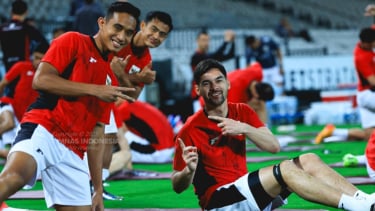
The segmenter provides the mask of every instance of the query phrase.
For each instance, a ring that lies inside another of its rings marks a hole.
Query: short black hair
[[[259,96],[259,99],[264,101],[268,101],[273,100],[275,95],[273,87],[268,83],[262,82],[258,82],[257,84],[256,82],[255,88]]]
[[[374,29],[367,27],[368,28],[363,28],[360,32],[359,37],[361,41],[361,42],[370,43],[374,42],[375,40],[375,29]]]
[[[245,39],[245,45],[250,46],[248,45],[252,45],[256,40],[256,37],[253,35],[248,35],[250,36],[246,36]]]
[[[197,84],[201,83],[200,82],[201,76],[206,73],[213,68],[215,68],[219,69],[222,74],[223,74],[226,79],[227,77],[227,75],[225,67],[218,61],[214,59],[205,59],[198,63],[194,72],[194,82]]]
[[[201,35],[208,35],[208,31],[206,27],[204,27],[198,32],[197,36],[197,40],[200,36]]]
[[[170,15],[168,13],[161,11],[151,11],[146,14],[145,22],[147,23],[151,21],[155,18],[159,20],[169,26],[169,32],[172,31],[173,27],[172,19]]]
[[[12,10],[11,10],[13,14],[20,15],[21,15],[25,14],[28,8],[28,6],[26,2],[22,0],[15,0],[12,4]]]
[[[117,12],[122,12],[127,13],[131,15],[137,20],[137,25],[139,22],[139,17],[141,13],[141,11],[136,7],[130,3],[129,2],[115,1],[117,2],[113,2],[109,7],[107,11],[106,18],[106,20],[108,20],[112,18],[114,13]]]

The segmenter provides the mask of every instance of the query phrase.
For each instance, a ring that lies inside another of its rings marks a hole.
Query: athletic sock
[[[356,157],[358,161],[358,164],[366,165],[366,161],[367,159],[365,155],[357,155]]]
[[[359,199],[364,199],[370,196],[369,195],[369,194],[366,193],[360,190],[358,190],[358,192],[357,190],[353,196],[354,198]]]
[[[102,169],[102,181],[104,181],[108,178],[110,174],[109,169]]]
[[[332,136],[338,136],[344,138],[342,139],[347,139],[349,134],[349,130],[348,129],[340,128],[335,128],[333,131]]]
[[[342,194],[338,206],[338,208],[346,210],[370,210],[372,203],[370,200],[366,200],[366,198],[357,199],[357,198],[351,196],[345,195],[347,194]]]

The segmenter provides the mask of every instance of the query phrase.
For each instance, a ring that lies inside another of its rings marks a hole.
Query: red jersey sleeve
[[[182,139],[186,147],[187,146],[191,146],[192,144],[192,142],[188,134],[189,131],[188,131],[187,127],[184,127],[175,137],[174,141],[175,143],[175,153],[173,163],[173,169],[177,171],[182,171],[186,166],[186,164],[182,157],[182,150],[180,146],[180,144],[178,140],[179,138]]]
[[[236,115],[240,121],[245,122],[254,127],[257,128],[265,126],[263,122],[261,121],[256,113],[251,107],[246,104],[242,103],[237,103],[239,104],[229,104],[230,108],[234,106],[239,107],[236,109],[233,109],[233,112],[237,111]],[[237,118],[235,118],[233,119],[237,119]]]
[[[12,66],[10,70],[6,73],[5,78],[8,82],[11,82],[21,75],[22,71],[23,71],[22,66],[22,62],[18,62]]]
[[[46,53],[42,60],[42,62],[46,62],[50,64],[56,68],[60,74],[66,69],[66,68],[74,59],[76,57],[77,49],[79,46],[80,41],[83,39],[79,39],[84,35],[82,35],[76,32],[68,32],[53,40],[48,51]]]
[[[372,54],[360,54],[362,55],[358,55],[356,59],[356,63],[357,69],[362,76],[366,78],[372,75],[374,75],[375,71],[375,64],[373,60]]]

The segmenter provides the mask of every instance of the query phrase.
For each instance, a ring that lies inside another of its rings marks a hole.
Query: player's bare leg
[[[10,154],[6,163],[3,170],[0,175],[0,204],[10,196],[22,188],[34,175],[36,171],[37,167],[36,161],[28,154],[23,152],[17,152],[17,151]]]

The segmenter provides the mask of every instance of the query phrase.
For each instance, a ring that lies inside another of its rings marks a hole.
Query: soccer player
[[[161,45],[165,40],[173,28],[172,18],[168,13],[160,11],[151,11],[146,14],[145,19],[140,24],[140,29],[131,40],[130,44],[125,47],[119,52],[114,55],[116,55],[112,60],[112,67],[117,68],[120,66],[119,81],[121,86],[132,87],[137,90],[128,94],[135,99],[137,99],[145,84],[150,84],[155,80],[156,72],[150,68],[152,68],[152,60],[149,48],[155,48]],[[107,179],[109,175],[109,169],[112,157],[112,144],[117,142],[117,136],[118,129],[116,125],[114,113],[112,113],[110,124],[105,127],[105,140],[110,143],[105,145],[105,156],[103,164],[103,181]],[[104,190],[103,198],[110,200],[121,200],[123,197],[116,196]],[[122,62],[117,62],[119,61],[126,60],[126,65],[124,68]]]
[[[130,3],[122,2],[114,2],[109,6],[106,16],[98,19],[99,32],[92,37],[75,32],[68,32],[53,41],[37,70],[33,82],[33,87],[41,92],[37,101],[30,106],[30,110],[24,115],[20,126],[21,128],[9,153],[7,161],[0,175],[0,202],[2,202],[26,184],[31,185],[35,184],[35,179],[41,176],[47,205],[59,211],[66,210],[104,210],[102,191],[101,169],[103,157],[102,144],[99,137],[104,131],[104,124],[109,123],[109,116],[112,103],[118,98],[129,100],[133,99],[123,93],[134,89],[129,88],[113,86],[116,79],[106,59],[108,52],[117,52],[130,42],[131,38],[135,31],[140,11]],[[94,187],[94,192],[91,197],[89,182],[89,170]],[[87,151],[89,168],[83,158]]]
[[[240,103],[228,103],[227,98],[228,89],[230,85],[227,80],[226,71],[222,64],[212,59],[207,59],[198,64],[194,74],[197,93],[204,98],[205,107],[190,117],[175,138],[176,144],[176,152],[174,157],[173,172],[171,177],[173,189],[176,193],[181,193],[192,184],[202,209],[207,210],[270,210],[273,201],[278,198],[285,199],[289,193],[293,192],[305,199],[310,201],[345,210],[359,211],[373,210],[375,205],[375,195],[369,195],[359,190],[335,171],[322,162],[320,158],[312,153],[303,154],[291,160],[285,160],[276,165],[265,167],[253,172],[248,172],[246,160],[246,138],[254,143],[259,149],[273,153],[277,153],[280,149],[279,143],[268,128],[261,122],[255,113],[248,105]]]
[[[36,70],[40,62],[48,48],[48,45],[41,44],[37,46],[34,52],[32,61],[22,61],[18,62],[14,65],[11,68],[0,82],[0,92],[2,92],[6,86],[10,84],[14,81],[17,81],[16,86],[12,87],[12,90],[8,94],[4,94],[0,100],[1,104],[0,113],[0,132],[2,141],[4,145],[11,145],[16,135],[18,125],[23,115],[26,111],[28,106],[35,101],[38,95],[37,91],[32,89],[32,81]],[[5,149],[0,150],[0,157],[6,158],[9,150]]]
[[[356,98],[361,119],[361,128],[354,128],[350,129],[342,128],[337,128],[332,124],[326,125],[320,133],[316,136],[315,141],[316,145],[322,143],[327,137],[334,136],[340,137],[343,140],[368,140],[375,127],[375,65],[373,48],[375,48],[375,29],[371,28],[362,28],[359,34],[360,41],[356,44],[354,51],[354,62],[358,78],[357,91]]]

